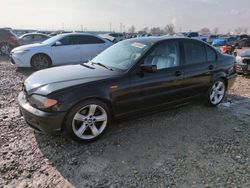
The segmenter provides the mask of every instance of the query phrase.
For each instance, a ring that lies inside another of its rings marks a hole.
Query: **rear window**
[[[206,61],[206,52],[204,44],[201,43],[196,41],[184,41],[183,43],[184,47],[186,62],[186,64],[190,64],[205,63]]]

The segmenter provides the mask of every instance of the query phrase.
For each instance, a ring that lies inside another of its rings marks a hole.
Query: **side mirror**
[[[157,66],[156,65],[148,64],[141,64],[140,69],[141,67],[141,70],[149,73],[153,73],[157,72]]]
[[[63,44],[59,41],[56,41],[54,45],[55,46],[61,46]]]

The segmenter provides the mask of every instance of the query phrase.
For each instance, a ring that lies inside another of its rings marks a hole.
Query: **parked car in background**
[[[236,57],[236,69],[237,73],[244,74],[250,74],[250,49],[246,49],[248,50],[244,50],[238,53]]]
[[[0,53],[6,55],[8,55],[13,48],[17,46],[19,46],[18,39],[18,37],[13,33],[11,29],[7,29],[3,28],[2,30],[0,27]]]
[[[36,43],[40,43],[48,39],[49,38],[51,37],[49,36],[44,34],[38,33],[27,33],[29,34],[25,34],[19,37],[19,43],[20,45],[24,45]]]
[[[240,37],[239,38],[240,40],[245,39],[249,39],[250,37],[249,35],[243,34],[238,36]]]
[[[111,42],[95,35],[90,34],[72,33],[66,34],[61,34],[54,37],[48,39],[41,43],[32,44],[19,47],[12,50],[10,54],[11,62],[18,67],[32,67],[36,70],[47,68],[51,66],[57,65],[70,64],[75,64],[85,62],[94,57],[105,49],[111,46],[112,44]]]
[[[64,66],[51,68],[34,73],[24,81],[23,91],[19,95],[18,99],[22,115],[29,125],[38,131],[45,133],[50,133],[64,130],[76,140],[82,142],[95,140],[101,136],[110,125],[114,118],[128,117],[131,120],[133,114],[138,114],[144,112],[150,112],[172,106],[177,106],[199,98],[203,99],[209,106],[216,106],[222,101],[228,88],[231,87],[237,75],[234,68],[235,57],[221,54],[209,45],[204,42],[192,39],[184,38],[149,37],[142,38],[130,39],[119,42],[101,53],[89,62],[84,64]]]
[[[218,49],[223,53],[230,54],[232,54],[234,50],[234,47],[231,45],[229,43],[227,39],[228,38],[217,38],[219,39],[215,39],[212,43],[212,47],[213,46]]]
[[[125,38],[124,34],[120,33],[105,33],[107,34],[99,35],[102,37],[109,40],[110,41],[114,43],[116,43],[125,39]]]
[[[239,41],[235,42],[235,47],[239,49],[240,49],[244,47],[250,47],[250,38],[245,38]]]

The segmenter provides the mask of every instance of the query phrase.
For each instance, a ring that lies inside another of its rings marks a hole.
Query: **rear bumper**
[[[18,101],[21,113],[28,125],[34,129],[40,132],[47,134],[52,134],[61,130],[64,118],[66,114],[66,112],[45,112],[37,109],[29,105],[30,104],[26,101],[26,97],[24,93],[25,92],[20,92],[18,97]]]

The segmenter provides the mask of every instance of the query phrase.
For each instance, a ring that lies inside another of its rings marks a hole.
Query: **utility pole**
[[[126,26],[124,24],[123,27],[123,33],[126,33],[126,28],[125,30]]]
[[[112,23],[109,23],[110,32],[112,32]]]

